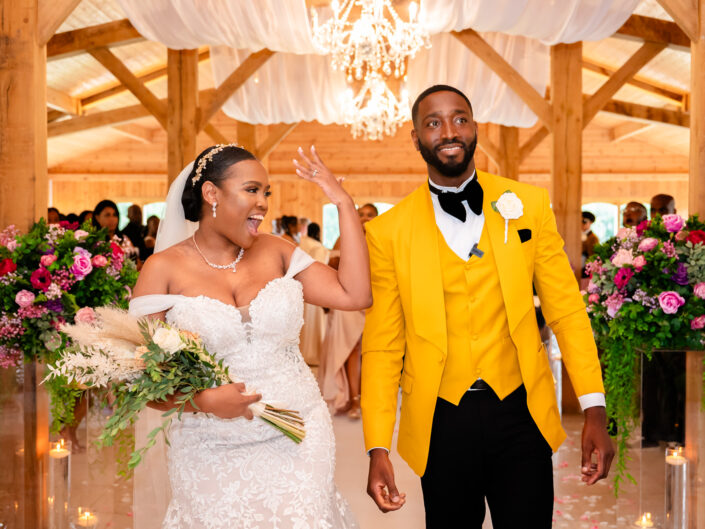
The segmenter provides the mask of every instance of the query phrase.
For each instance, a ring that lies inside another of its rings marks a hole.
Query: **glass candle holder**
[[[60,441],[50,443],[47,480],[47,509],[48,529],[68,529],[68,518],[65,506],[70,502],[70,482],[71,452],[71,442],[61,439]]]
[[[650,512],[646,512],[641,515],[641,517],[635,521],[634,525],[638,527],[647,528],[653,528],[654,524],[652,520],[652,516]]]
[[[687,511],[686,507],[687,495],[687,476],[688,462],[686,458],[683,446],[668,446],[665,452],[665,507],[664,518],[665,522],[664,529],[687,529]]]

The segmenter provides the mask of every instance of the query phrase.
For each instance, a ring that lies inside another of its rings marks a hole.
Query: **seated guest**
[[[61,217],[58,209],[54,207],[49,207],[47,213],[47,223],[50,224],[59,224]]]
[[[133,204],[128,209],[127,215],[128,215],[129,222],[122,231],[123,235],[130,239],[132,245],[139,250],[140,259],[146,259],[143,235],[142,217],[142,211],[139,205]]]
[[[582,218],[582,278],[586,278],[587,276],[584,269],[587,259],[594,253],[594,248],[599,242],[598,237],[592,232],[591,227],[596,219],[594,214],[588,211],[582,211]]]
[[[299,241],[297,240],[298,232],[298,218],[294,216],[289,216],[285,215],[281,217],[281,226],[282,232],[281,237],[295,245],[298,245]]]
[[[144,238],[145,256],[144,260],[153,254],[160,220],[157,216],[153,215],[147,219],[146,234]]]
[[[93,226],[99,229],[106,228],[109,238],[121,246],[127,257],[139,262],[139,253],[138,249],[134,247],[129,238],[125,236],[118,230],[119,222],[119,212],[116,204],[110,200],[102,200],[96,206],[93,212],[92,219]]]
[[[645,206],[638,202],[632,201],[627,204],[623,212],[623,227],[634,227],[643,221],[647,219],[647,211]]]
[[[82,225],[87,221],[91,221],[93,213],[91,210],[85,210],[80,213],[80,214],[78,218],[79,224]]]
[[[657,194],[651,198],[651,219],[657,214],[663,216],[667,214],[676,214],[675,200],[673,196],[666,194]]]

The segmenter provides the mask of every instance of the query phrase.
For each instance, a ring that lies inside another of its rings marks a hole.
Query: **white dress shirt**
[[[479,244],[485,221],[484,214],[476,215],[470,208],[466,200],[462,202],[466,210],[466,220],[462,221],[446,212],[441,208],[437,194],[431,193],[436,223],[447,244],[456,255],[465,261],[469,259],[471,250],[475,244]],[[605,398],[603,393],[590,393],[578,397],[582,410],[595,406],[605,406]],[[473,174],[458,187],[448,187],[437,185],[429,180],[429,185],[442,192],[460,192],[477,176],[474,171]]]

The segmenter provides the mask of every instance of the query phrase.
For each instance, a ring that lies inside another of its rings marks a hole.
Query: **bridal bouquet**
[[[109,387],[115,399],[112,405],[114,412],[107,422],[99,439],[101,445],[110,446],[119,434],[135,422],[138,413],[150,402],[162,402],[174,395],[176,407],[164,413],[162,425],[150,432],[146,445],[133,452],[128,463],[129,469],[137,466],[145,452],[155,444],[159,432],[166,436],[166,429],[176,414],[180,419],[187,403],[197,408],[193,400],[198,392],[215,386],[235,382],[222,362],[208,352],[199,336],[193,333],[175,328],[159,320],[133,317],[123,310],[106,306],[95,309],[93,318],[87,318],[72,325],[63,325],[62,330],[72,342],[55,364],[49,366],[50,373],[47,378],[64,377],[85,387]],[[250,407],[255,415],[298,443],[305,437],[304,421],[296,411],[277,408],[258,401]]]

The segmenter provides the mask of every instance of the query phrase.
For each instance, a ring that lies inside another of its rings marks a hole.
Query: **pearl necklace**
[[[193,243],[198,252],[207,264],[208,265],[213,268],[222,270],[227,269],[232,269],[232,272],[235,273],[237,265],[243,257],[245,250],[241,247],[236,260],[228,264],[224,265],[220,265],[212,263],[209,261],[200,249],[196,242],[195,237],[195,231],[192,237]]]

